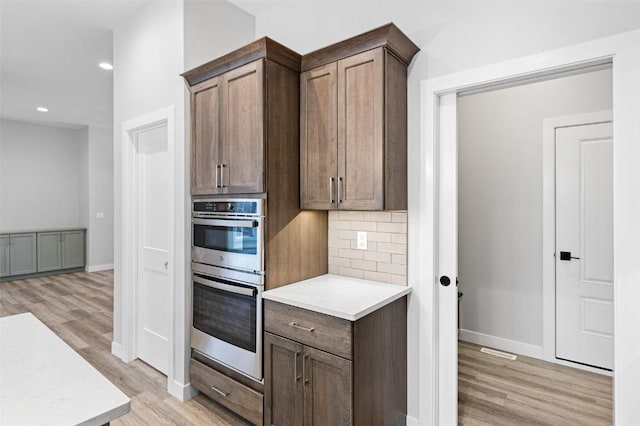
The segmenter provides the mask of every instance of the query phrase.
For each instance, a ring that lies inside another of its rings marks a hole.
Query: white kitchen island
[[[29,425],[104,425],[130,411],[130,399],[47,327],[29,312],[0,319],[0,425],[6,426]]]

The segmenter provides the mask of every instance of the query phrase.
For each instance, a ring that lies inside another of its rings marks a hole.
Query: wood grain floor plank
[[[131,412],[112,422],[112,426],[177,425],[193,426],[200,425],[228,426],[235,425],[247,425],[244,421],[206,397],[199,395],[183,403],[166,392],[167,380],[165,376],[140,360],[124,363],[111,354],[113,314],[113,271],[101,271],[93,273],[78,273],[11,281],[0,283],[0,316],[31,312],[106,377],[132,399]]]
[[[546,426],[579,425],[612,425],[612,384],[611,377],[522,356],[515,361],[507,360],[480,352],[480,346],[460,341],[459,347],[458,370],[459,408],[458,417],[460,425],[542,425]]]

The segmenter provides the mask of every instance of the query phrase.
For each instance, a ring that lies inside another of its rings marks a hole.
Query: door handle
[[[565,261],[569,261],[572,259],[580,259],[580,257],[575,257],[571,256],[571,252],[561,251],[560,254],[560,260]]]
[[[164,269],[167,270],[168,270],[168,267],[169,263],[170,262],[166,261],[164,263]]]
[[[446,287],[450,285],[451,281],[449,277],[447,276],[441,276],[439,281],[441,285]]]

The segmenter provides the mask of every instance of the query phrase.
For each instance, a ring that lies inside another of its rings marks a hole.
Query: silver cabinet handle
[[[310,383],[310,379],[307,374],[306,368],[306,364],[309,357],[306,353],[303,357],[303,368],[304,384],[307,385]]]
[[[224,175],[224,169],[228,166],[222,162],[220,171],[221,170],[220,174],[221,178],[221,187],[223,188],[227,188],[228,186],[229,185],[225,184]],[[229,175],[227,172],[227,176]]]
[[[337,193],[338,203],[342,203],[342,196],[341,198],[342,192],[342,177],[340,177],[338,178],[337,187]]]
[[[211,226],[217,226],[227,228],[239,227],[246,228],[255,228],[259,226],[258,221],[252,220],[221,219],[201,219],[197,218],[192,220],[192,224],[196,225]]]
[[[294,352],[294,383],[301,379],[301,375],[298,375],[298,356],[301,354],[298,352]]]
[[[220,183],[221,179],[219,179],[220,164],[216,164],[215,180],[216,184],[216,188],[220,188],[221,187]]]
[[[309,332],[313,332],[314,330],[314,328],[313,327],[309,328],[301,326],[294,322],[290,322],[289,325],[295,328],[296,328]]]
[[[330,177],[329,180],[329,187],[330,203],[332,204],[335,202],[333,189],[334,187],[334,180],[336,180],[332,177]]]
[[[222,391],[214,386],[211,386],[211,389],[222,396],[226,398],[227,397],[230,395],[230,392],[228,393]]]

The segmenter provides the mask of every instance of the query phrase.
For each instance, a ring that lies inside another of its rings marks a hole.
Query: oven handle
[[[255,289],[236,286],[221,283],[209,280],[198,276],[194,276],[193,281],[211,288],[217,289],[234,293],[254,297],[256,294],[257,290]]]
[[[194,218],[191,223],[198,225],[220,226],[227,227],[244,227],[251,228],[258,227],[258,221],[252,220],[241,220],[207,219],[200,219]]]

